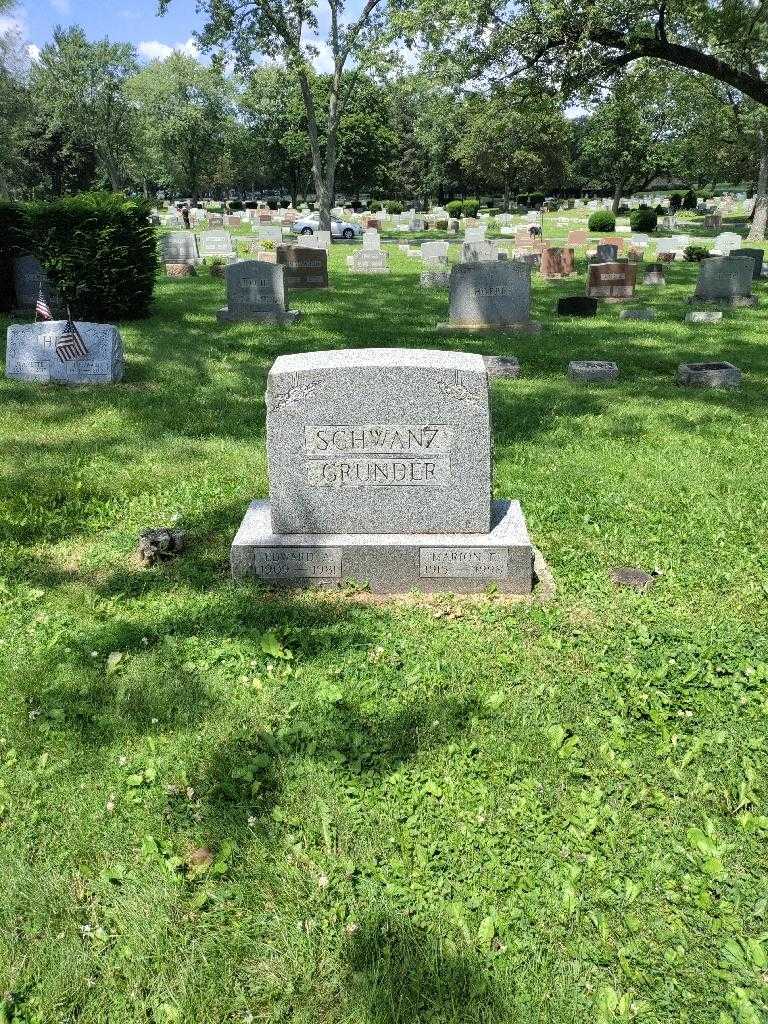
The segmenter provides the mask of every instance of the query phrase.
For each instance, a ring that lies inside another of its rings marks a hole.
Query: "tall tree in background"
[[[334,197],[339,145],[339,125],[356,81],[356,75],[344,76],[345,69],[365,70],[384,56],[389,39],[386,29],[386,16],[390,0],[365,0],[359,14],[350,21],[344,21],[345,9],[343,0],[326,0],[329,29],[326,45],[332,64],[325,110],[325,139],[321,139],[321,117],[312,87],[312,62],[317,50],[306,38],[319,31],[319,4],[308,0],[199,0],[198,7],[208,19],[200,38],[206,48],[224,48],[234,52],[241,70],[246,71],[253,67],[256,54],[278,59],[298,82],[304,106],[321,227],[330,228],[330,211]],[[159,0],[161,14],[169,7],[171,0]]]
[[[217,67],[205,67],[192,57],[175,51],[165,60],[152,62],[127,82],[126,92],[135,112],[140,141],[141,165],[145,177],[153,177],[189,196],[197,203],[203,186],[208,184],[229,139],[234,113],[234,91]]]
[[[468,97],[463,114],[464,126],[455,150],[458,159],[467,173],[474,172],[479,184],[489,190],[503,192],[505,204],[509,202],[512,187],[526,191],[562,187],[567,174],[571,147],[571,128],[556,100],[545,94],[533,95],[524,85],[495,89],[491,95],[477,94]]]
[[[17,140],[17,133],[29,114],[29,102],[23,46],[19,33],[12,26],[0,34],[0,195],[8,195],[20,172],[20,157]],[[0,0],[0,13],[11,10],[13,3],[9,0]]]
[[[131,109],[124,94],[124,85],[127,78],[139,69],[132,45],[107,41],[89,42],[82,28],[76,26],[66,30],[58,27],[54,30],[52,42],[43,47],[38,60],[33,63],[30,74],[30,86],[33,98],[38,97],[50,120],[51,126],[64,135],[88,142],[95,152],[99,165],[114,190],[120,189],[126,183],[127,171],[126,155],[133,143],[134,125]]]

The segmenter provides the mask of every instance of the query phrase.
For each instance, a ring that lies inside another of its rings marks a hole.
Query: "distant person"
[[[541,228],[532,224],[529,228],[529,233],[531,237],[536,237],[541,235]]]
[[[190,215],[188,207],[185,204],[182,208],[182,216],[185,228],[189,230],[191,227]]]

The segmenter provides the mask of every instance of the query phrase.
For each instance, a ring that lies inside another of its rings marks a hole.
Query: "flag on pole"
[[[53,316],[51,310],[43,294],[42,285],[41,283],[35,309],[35,322],[40,321],[53,321]]]
[[[55,347],[56,354],[60,362],[64,363],[79,358],[85,358],[88,354],[88,350],[72,318],[68,306],[67,310],[68,318],[63,332],[56,342]]]

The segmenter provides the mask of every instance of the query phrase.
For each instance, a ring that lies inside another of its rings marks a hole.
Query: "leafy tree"
[[[413,32],[421,28],[432,46],[446,54],[467,78],[479,71],[506,77],[535,69],[550,83],[556,83],[566,95],[582,91],[594,82],[604,83],[606,74],[620,72],[642,58],[702,74],[733,87],[759,104],[768,105],[768,81],[765,70],[765,57],[768,50],[768,5],[762,0],[572,0],[489,0],[480,4],[475,0],[455,0],[449,7],[438,0],[417,0],[410,8],[407,23]]]
[[[464,170],[489,190],[502,190],[507,204],[512,190],[551,189],[563,185],[567,172],[571,138],[571,129],[558,103],[547,95],[532,96],[527,90],[516,86],[497,89],[492,95],[476,94],[469,98],[463,112],[464,128],[460,135],[455,152]]]
[[[17,31],[10,27],[6,32],[0,33],[0,195],[7,195],[12,191],[14,183],[18,180],[21,164],[16,135],[29,114],[29,98],[25,80],[21,40]],[[0,0],[0,14],[14,5],[7,0]]]
[[[312,60],[318,49],[306,40],[307,33],[317,33],[319,26],[319,4],[310,0],[199,0],[198,7],[208,19],[200,38],[207,48],[223,48],[234,52],[241,71],[253,68],[255,56],[261,54],[280,61],[298,83],[305,111],[315,189],[317,194],[321,226],[329,228],[339,151],[339,125],[358,75],[344,76],[345,69],[354,63],[358,72],[385,58],[389,37],[384,23],[389,0],[365,0],[359,14],[350,21],[344,21],[344,0],[327,0],[329,27],[327,45],[333,67],[329,80],[324,114],[325,124],[324,140],[321,136],[321,115],[312,84]],[[160,0],[161,13],[169,7],[171,0]]]
[[[217,67],[205,67],[192,57],[175,51],[167,59],[153,62],[129,80],[126,89],[136,112],[141,140],[142,166],[145,176],[153,177],[189,196],[197,203],[203,185],[209,182],[227,144],[234,113],[234,92]]]
[[[125,80],[139,69],[132,45],[107,41],[89,42],[82,28],[76,26],[66,30],[58,27],[54,30],[52,42],[44,46],[30,73],[30,87],[35,111],[45,111],[52,129],[63,136],[91,146],[100,166],[115,191],[126,182],[127,156],[135,142],[132,112],[124,93]]]

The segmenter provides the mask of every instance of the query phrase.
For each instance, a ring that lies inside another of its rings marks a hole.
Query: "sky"
[[[167,15],[157,17],[157,0],[19,0],[17,6],[0,18],[0,33],[14,27],[23,38],[31,58],[35,59],[41,47],[50,40],[55,26],[82,25],[89,39],[95,40],[107,37],[111,40],[132,43],[142,58],[148,60],[166,58],[175,48],[195,56],[200,56],[192,32],[202,26],[202,20],[195,10],[195,0],[172,0]],[[328,71],[332,67],[326,46],[320,43],[320,57],[314,62],[318,71]]]

